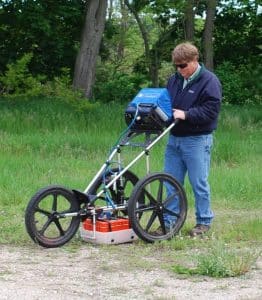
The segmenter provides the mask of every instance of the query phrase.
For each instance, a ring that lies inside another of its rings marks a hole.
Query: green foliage
[[[8,1],[1,1],[0,10],[0,35],[1,45],[0,70],[5,70],[7,64],[13,62],[26,53],[33,52],[33,58],[30,67],[32,74],[45,74],[49,79],[60,73],[60,69],[65,66],[71,69],[73,68],[81,34],[81,28],[84,18],[84,9],[86,1],[80,0],[70,0],[66,1],[62,0],[51,1],[43,0],[29,0],[23,1],[12,0]]]
[[[32,52],[24,55],[23,57],[15,62],[7,66],[7,70],[4,75],[0,76],[0,84],[2,91],[2,95],[7,99],[25,101],[32,97],[46,97],[59,100],[65,103],[68,103],[76,109],[80,111],[87,110],[93,107],[95,105],[89,101],[84,96],[82,92],[73,89],[71,84],[70,71],[68,68],[62,68],[60,76],[55,76],[53,80],[48,82],[44,76],[33,76],[29,71],[29,65],[33,57]]]
[[[0,1],[0,34],[1,46],[0,67],[1,73],[0,92],[15,96],[19,94],[34,95],[41,94],[42,74],[50,81],[65,80],[60,78],[62,67],[69,69],[68,75],[72,77],[76,54],[79,47],[81,33],[84,20],[86,1],[80,0],[57,1],[35,0],[19,1],[18,0]],[[223,84],[225,103],[240,104],[261,102],[261,40],[261,15],[257,14],[258,1],[218,1],[214,32],[214,59],[218,74]],[[103,40],[100,50],[100,57],[105,65],[111,64],[110,72],[104,70],[102,76],[99,65],[94,94],[96,99],[103,102],[115,101],[124,102],[137,92],[141,85],[149,85],[148,63],[145,59],[144,47],[141,32],[133,14],[128,13],[126,8],[121,7],[119,2],[114,1],[114,10],[111,18],[107,21]],[[170,62],[170,53],[175,45],[184,39],[184,23],[185,1],[143,0],[145,1],[129,1],[130,5],[138,12],[149,40],[150,59],[151,65],[160,69],[159,81],[161,86],[166,84],[166,69],[165,62]],[[197,1],[194,8],[196,13],[195,24],[195,42],[200,48],[204,22],[203,16],[206,9],[205,1]],[[23,55],[29,55],[33,55],[27,66],[27,73],[13,74],[9,66],[14,66]],[[65,92],[68,97],[79,98],[80,95],[70,95]],[[56,87],[57,92],[64,97],[62,90]]]
[[[163,62],[159,71],[159,85],[163,87],[165,87],[169,78],[173,73],[174,75],[175,70],[173,64],[172,64],[169,62]]]
[[[241,250],[229,248],[218,241],[213,244],[211,249],[208,249],[208,253],[203,253],[195,256],[196,267],[188,267],[181,265],[177,264],[172,267],[173,271],[179,274],[194,275],[203,275],[220,278],[227,277],[234,277],[242,275],[248,272],[251,268],[259,253],[255,252],[250,252],[250,250]]]
[[[102,83],[98,81],[97,82],[94,88],[94,98],[102,102],[112,102],[110,101],[118,102],[122,103],[130,101],[137,91],[138,87],[133,83],[134,76],[130,76],[126,74],[123,74],[119,73],[114,76],[114,78],[110,79],[107,81]]]
[[[41,82],[45,77],[39,75],[35,77],[32,76],[29,71],[28,66],[31,61],[33,56],[32,53],[27,53],[22,56],[22,58],[18,59],[15,63],[7,64],[7,70],[4,75],[0,76],[0,84],[2,91],[2,95],[14,95],[15,97],[20,96],[37,96],[41,94],[42,85]]]
[[[261,15],[257,14],[258,1],[226,1],[225,3],[220,5],[220,11],[215,20],[214,37],[215,42],[214,44],[215,58],[216,66],[224,61],[229,61],[237,66],[247,62],[251,58],[255,60],[259,63],[259,55],[260,51],[259,47],[261,43]]]
[[[90,102],[89,100],[85,98],[82,92],[83,91],[75,90],[72,87],[70,75],[70,70],[67,68],[62,68],[60,76],[55,76],[53,80],[54,81],[48,82],[43,86],[43,95],[48,97],[51,98],[55,98],[65,103],[69,103],[72,107],[73,106],[76,111],[82,111],[87,110],[94,107],[95,104]]]
[[[229,104],[240,104],[261,103],[261,75],[259,69],[260,67],[256,67],[251,64],[241,65],[237,67],[228,61],[225,61],[216,68],[215,72],[218,76],[222,84],[223,94],[223,102]],[[257,77],[255,72],[258,72]]]
[[[231,249],[221,248],[223,247],[219,247],[212,249],[209,254],[200,255],[198,258],[197,270],[198,274],[203,275],[207,275],[213,277],[233,277],[242,275],[249,271],[251,267],[255,260],[256,256],[248,251],[238,253],[238,252]]]
[[[146,81],[144,76],[140,74],[129,74],[115,70],[112,65],[107,65],[105,66],[100,66],[97,73],[97,77],[93,92],[95,100],[106,103],[114,101],[112,102],[126,103],[130,101],[142,86],[146,84]]]

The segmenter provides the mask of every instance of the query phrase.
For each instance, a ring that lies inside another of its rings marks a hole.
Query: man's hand
[[[185,111],[176,109],[173,109],[173,115],[174,119],[178,119],[185,120],[186,116]]]

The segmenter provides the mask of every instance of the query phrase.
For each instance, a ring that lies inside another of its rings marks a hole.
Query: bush
[[[215,72],[219,78],[222,84],[223,94],[223,99],[224,103],[231,104],[257,104],[261,103],[261,94],[259,90],[259,81],[257,77],[252,70],[260,71],[257,68],[253,67],[251,63],[236,67],[230,62],[225,61],[220,65],[216,68]],[[250,81],[250,74],[252,74],[252,81]]]
[[[46,97],[50,98],[51,97],[70,104],[72,106],[73,106],[76,111],[83,111],[88,110],[96,104],[90,102],[88,99],[84,97],[83,93],[79,90],[74,90],[72,87],[70,74],[70,70],[67,68],[62,68],[61,73],[62,74],[58,77],[59,76],[54,77],[53,81],[47,82],[43,87],[43,93]]]
[[[70,75],[70,70],[67,68],[62,68],[60,77],[54,77],[53,81],[46,81],[46,76],[38,76],[34,77],[29,71],[28,66],[33,56],[31,53],[26,53],[22,58],[17,60],[15,63],[7,65],[7,70],[5,74],[0,77],[1,95],[8,99],[26,100],[32,97],[38,97],[43,96],[49,98],[55,99],[69,103],[72,106],[79,111],[87,110],[93,106],[84,96],[83,93],[77,90],[73,90]]]
[[[174,74],[176,70],[175,69],[173,65],[169,62],[162,62],[161,64],[161,68],[159,70],[159,85],[165,87],[167,84],[168,80],[170,77],[170,76]]]
[[[29,71],[28,66],[33,57],[32,53],[28,53],[21,56],[23,57],[19,59],[14,63],[7,65],[7,70],[4,75],[0,75],[1,94],[5,96],[8,95],[13,95],[14,97],[21,96],[37,96],[41,94],[42,88],[42,82],[46,77],[39,75],[35,77],[32,76]]]
[[[112,101],[114,102],[123,103],[131,101],[134,96],[140,90],[143,85],[146,85],[146,81],[144,76],[140,74],[126,74],[126,73],[114,70],[113,67],[108,65],[109,66],[98,67],[97,73],[96,82],[94,86],[93,93],[94,99],[100,102],[107,103]]]

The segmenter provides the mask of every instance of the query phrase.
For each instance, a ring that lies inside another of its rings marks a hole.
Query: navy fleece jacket
[[[183,90],[183,77],[178,72],[171,76],[168,82],[167,87],[170,94],[173,108],[183,110],[186,112],[186,120],[182,120],[171,130],[171,134],[178,136],[185,136],[207,134],[211,133],[217,126],[217,120],[221,105],[222,95],[221,85],[215,74],[209,71],[202,65],[199,73]]]

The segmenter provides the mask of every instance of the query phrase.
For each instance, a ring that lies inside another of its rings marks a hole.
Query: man
[[[170,173],[183,185],[186,173],[187,173],[193,190],[195,201],[196,226],[190,232],[190,236],[196,236],[207,232],[210,228],[211,223],[214,216],[210,204],[210,189],[208,181],[208,177],[210,165],[210,158],[212,143],[212,132],[217,128],[217,122],[222,96],[221,85],[217,77],[198,62],[199,56],[198,50],[192,43],[186,42],[176,46],[172,53],[172,61],[178,71],[168,80],[167,87],[171,97],[173,110],[173,118],[180,120],[173,128],[170,134],[165,153],[165,172]],[[168,215],[164,215],[166,227],[170,227],[175,221],[174,217]],[[178,210],[176,201],[175,200],[167,207],[174,211]]]

